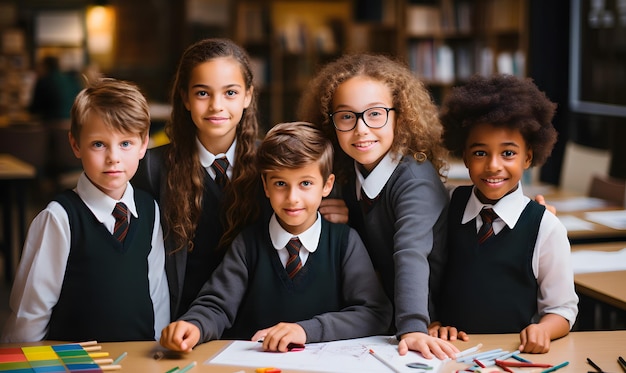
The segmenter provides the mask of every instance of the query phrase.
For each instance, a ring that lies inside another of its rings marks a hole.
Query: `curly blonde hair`
[[[165,131],[172,142],[165,157],[168,171],[164,208],[164,216],[169,230],[166,234],[172,234],[176,246],[173,251],[182,250],[186,245],[189,251],[193,250],[193,241],[202,209],[205,173],[198,157],[196,143],[196,128],[189,111],[185,108],[183,98],[188,86],[192,71],[197,65],[216,58],[228,57],[240,65],[246,91],[253,88],[253,76],[248,55],[242,48],[230,40],[217,38],[201,40],[188,47],[181,57],[176,73],[171,93],[172,112],[170,121],[166,124]],[[251,198],[257,195],[258,174],[255,166],[256,152],[256,144],[259,138],[255,95],[245,110],[236,130],[237,145],[235,155],[236,160],[231,181],[224,190],[224,201],[225,211],[220,212],[224,227],[224,232],[217,250],[227,246],[243,226],[255,219],[259,211],[258,203],[250,203]]]
[[[333,112],[332,103],[333,97],[339,85],[355,76],[365,76],[385,84],[389,89],[392,96],[396,115],[396,124],[394,130],[394,141],[390,150],[393,153],[412,156],[419,161],[429,160],[438,171],[443,180],[447,156],[447,152],[441,141],[443,129],[438,117],[438,110],[425,86],[417,79],[406,65],[387,56],[367,54],[350,54],[342,57],[324,66],[309,84],[303,95],[298,109],[299,119],[320,125],[322,129],[331,140],[336,150],[336,176],[344,181],[347,173],[352,167],[352,161],[341,149],[338,144],[336,132],[328,114]]]

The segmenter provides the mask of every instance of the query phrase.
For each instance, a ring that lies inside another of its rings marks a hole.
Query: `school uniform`
[[[113,341],[158,339],[162,330],[169,322],[169,298],[166,275],[164,270],[165,258],[158,205],[149,195],[132,187],[129,182],[120,201],[126,204],[131,216],[128,233],[122,244],[112,234],[115,222],[112,212],[116,202],[93,185],[83,172],[75,189],[58,195],[33,221],[29,230],[10,298],[11,313],[2,336],[2,342],[26,342],[46,339],[65,340],[86,340]]]
[[[429,161],[419,163],[410,156],[393,156],[389,152],[365,178],[355,163],[355,174],[343,191],[345,200],[350,212],[350,224],[356,229],[363,240],[382,282],[385,291],[395,308],[394,324],[390,330],[398,336],[411,332],[427,332],[427,327],[430,322],[430,293],[436,293],[445,256],[445,229],[448,194],[436,170]]]
[[[224,254],[223,250],[218,250],[218,244],[224,232],[223,223],[221,219],[223,194],[215,181],[215,171],[210,167],[216,156],[207,151],[201,143],[196,138],[196,146],[204,172],[204,188],[201,213],[193,239],[194,249],[190,252],[186,246],[179,250],[172,253],[175,248],[172,238],[168,238],[165,243],[167,252],[166,259],[166,270],[168,279],[171,302],[171,316],[173,321],[185,313],[201,288],[221,261]],[[161,210],[165,211],[164,201],[165,185],[167,178],[167,172],[165,164],[165,155],[170,144],[148,150],[133,180],[134,185],[151,193],[161,204]],[[232,176],[232,168],[234,164],[236,140],[225,154],[231,166],[226,170],[228,177]],[[167,224],[164,218],[164,231],[168,231]]]
[[[330,223],[319,214],[313,226],[298,236],[302,244],[299,255],[303,265],[293,278],[288,277],[285,267],[288,256],[285,246],[293,236],[281,228],[274,215],[269,221],[262,220],[244,230],[234,241],[223,261],[203,288],[187,313],[180,318],[199,327],[202,341],[220,338],[249,340],[256,331],[273,326],[280,322],[296,322],[306,331],[308,343],[353,338],[384,333],[391,319],[391,307],[378,281],[369,258],[358,235],[346,225]]]
[[[570,257],[570,247],[565,228],[556,217],[541,205],[523,195],[521,182],[516,190],[503,197],[494,205],[485,205],[475,196],[475,188],[471,186],[458,187],[453,192],[449,211],[448,232],[449,256],[441,295],[440,320],[443,324],[452,326],[469,333],[517,333],[532,323],[536,323],[547,313],[557,314],[567,319],[571,327],[576,320],[578,298],[575,292]],[[479,214],[483,207],[492,208],[498,217],[492,222],[494,235],[479,245],[477,232],[484,223]]]

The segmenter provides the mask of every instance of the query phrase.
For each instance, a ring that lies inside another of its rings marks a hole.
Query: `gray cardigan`
[[[344,191],[346,200],[351,212],[351,223],[361,235],[387,294],[393,301],[395,309],[395,327],[397,336],[411,332],[426,332],[430,319],[429,315],[434,311],[432,304],[433,293],[437,293],[445,257],[446,218],[449,199],[448,193],[437,172],[429,161],[418,163],[411,157],[403,157],[395,170],[387,181],[377,200],[365,217],[356,200],[355,184],[351,182]]]
[[[308,343],[354,338],[385,333],[391,320],[391,305],[381,287],[364,246],[356,231],[350,229],[342,265],[342,289],[344,301],[348,306],[344,309],[317,315],[310,319],[297,322],[306,332]],[[245,240],[241,233],[234,241],[220,265],[209,279],[188,311],[180,319],[190,322],[199,327],[201,331],[201,342],[220,338],[224,330],[232,325],[237,315],[237,311],[246,293],[249,273],[248,268]]]

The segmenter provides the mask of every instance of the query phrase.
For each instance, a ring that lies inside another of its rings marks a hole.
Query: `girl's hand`
[[[535,201],[540,204],[545,206],[547,210],[551,212],[555,215],[556,215],[556,207],[547,203],[544,196],[539,194],[535,196]]]
[[[198,327],[186,321],[177,321],[171,323],[163,329],[160,339],[160,344],[164,347],[174,351],[190,352],[192,349],[198,342],[200,338],[200,331]]]
[[[263,340],[263,349],[266,351],[272,351],[287,352],[289,344],[306,344],[306,333],[300,325],[295,323],[280,323],[272,327],[257,331],[251,340],[254,341]]]
[[[412,333],[407,333],[401,336],[401,340],[398,346],[398,351],[400,355],[405,355],[410,350],[422,353],[423,357],[427,359],[431,359],[434,356],[440,359],[453,358],[459,350],[453,345],[451,343],[438,338],[433,337],[427,334],[419,332],[414,332]]]
[[[319,211],[324,218],[329,221],[335,223],[348,223],[349,211],[343,199],[333,198],[327,199],[322,199],[319,209]]]
[[[442,339],[447,340],[454,341],[458,339],[464,341],[470,340],[467,333],[463,331],[458,331],[457,328],[450,326],[442,326],[440,322],[434,322],[429,325],[428,330],[428,334],[433,337]]]

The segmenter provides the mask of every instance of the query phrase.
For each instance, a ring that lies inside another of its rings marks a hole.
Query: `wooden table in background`
[[[583,294],[610,305],[626,311],[626,271],[612,271],[608,272],[600,272],[576,274],[574,278],[576,289],[579,294]],[[584,250],[605,251],[617,251],[626,248],[626,242],[618,242],[572,245],[572,251]]]
[[[26,208],[25,191],[25,181],[34,179],[36,173],[35,168],[31,165],[9,154],[0,153],[0,192],[2,200],[3,216],[3,237],[4,241],[2,246],[5,264],[5,275],[7,283],[11,283],[13,279],[14,269],[14,263],[15,243],[14,239],[15,221],[14,214],[17,209],[17,226],[19,230],[19,243],[24,240],[26,228],[25,213]]]

